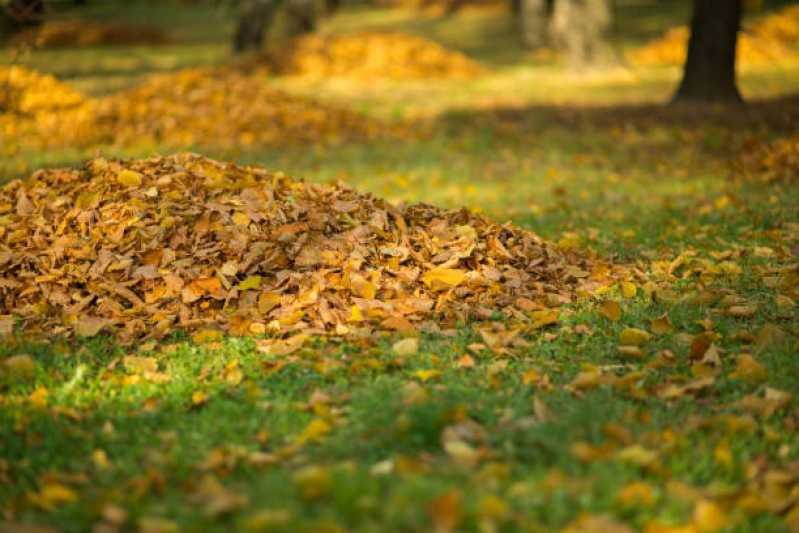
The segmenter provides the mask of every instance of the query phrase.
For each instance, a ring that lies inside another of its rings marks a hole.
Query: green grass
[[[0,371],[0,515],[5,521],[49,525],[64,531],[87,531],[99,523],[114,521],[115,508],[125,510],[117,526],[161,531],[432,531],[435,520],[452,518],[458,531],[550,531],[569,525],[583,514],[611,516],[636,530],[654,524],[704,524],[695,518],[696,499],[715,502],[727,518],[726,531],[790,531],[786,516],[797,504],[790,500],[778,511],[746,508],[742,496],[766,490],[755,483],[766,473],[790,472],[799,456],[795,397],[770,416],[751,414],[738,401],[769,388],[795,393],[799,389],[799,323],[795,310],[779,310],[777,294],[796,297],[799,193],[795,185],[767,185],[731,180],[729,162],[748,137],[773,138],[791,131],[798,104],[790,99],[758,103],[741,117],[728,110],[695,118],[696,112],[637,107],[632,102],[663,102],[676,82],[677,72],[666,70],[630,74],[617,72],[585,79],[559,73],[555,66],[526,64],[520,51],[491,42],[496,33],[476,41],[478,31],[501,31],[502,20],[479,25],[479,13],[447,19],[413,20],[405,12],[345,12],[328,23],[335,30],[395,27],[426,34],[473,53],[497,71],[488,77],[459,85],[450,82],[378,83],[366,86],[335,80],[313,85],[298,80],[274,80],[287,90],[349,104],[370,115],[432,119],[431,134],[421,140],[231,151],[202,147],[159,147],[165,153],[179,148],[195,148],[215,157],[258,163],[315,181],[341,180],[395,201],[423,201],[452,207],[467,205],[502,220],[509,219],[551,240],[572,243],[634,266],[660,286],[658,297],[646,296],[647,281],[636,279],[637,296],[623,299],[615,289],[607,296],[620,300],[623,312],[619,322],[600,314],[600,296],[581,298],[561,309],[561,321],[551,328],[524,331],[526,345],[498,354],[475,348],[482,324],[459,325],[453,331],[422,333],[419,354],[402,357],[393,354],[391,336],[360,340],[316,339],[286,359],[268,358],[257,351],[253,338],[226,338],[217,344],[198,344],[180,333],[168,341],[131,347],[116,345],[110,338],[69,342],[8,339],[0,346],[0,360],[26,353],[36,363],[33,375]],[[29,65],[73,78],[77,85],[98,94],[125,85],[152,71],[218,62],[227,54],[222,39],[228,26],[211,24],[206,7],[192,14],[170,3],[159,23],[185,31],[182,41],[163,48],[38,51],[28,58]],[[721,353],[714,383],[698,393],[662,398],[663,386],[687,384],[708,371],[691,358],[691,339],[709,328]],[[798,87],[791,67],[747,73],[740,79],[746,94],[763,98],[792,92]],[[6,177],[51,164],[75,164],[88,154],[79,150],[24,153],[0,162]],[[619,353],[618,337],[625,327],[651,329],[651,321],[666,314],[673,331],[655,336],[643,346],[644,358],[628,358]],[[683,8],[631,10],[620,15],[622,21],[641,20],[629,43],[679,21]],[[467,420],[483,429],[469,442],[481,455],[472,465],[445,451],[441,437]],[[154,357],[169,383],[150,383],[124,364],[124,356]],[[762,380],[745,381],[734,375],[738,355],[750,352],[768,371]],[[731,318],[719,302],[732,294],[759,306],[751,318]],[[37,506],[35,494],[54,483],[68,487],[75,500]],[[619,497],[631,482],[645,482],[652,490],[642,503]],[[313,420],[324,420],[332,430],[317,441],[297,439]],[[600,368],[605,378],[589,388],[570,386],[578,373]],[[671,277],[661,271],[682,252],[697,252]],[[152,4],[138,3],[132,18],[151,21]],[[449,514],[439,497],[456,493],[461,503]],[[143,149],[104,148],[110,155],[143,156]],[[46,407],[30,400],[33,391],[46,388]],[[235,360],[243,375],[240,381],[225,371]],[[97,2],[88,16],[111,16]],[[441,374],[425,382],[417,372],[435,370]],[[193,395],[202,391],[208,398],[195,406]],[[530,382],[531,370],[549,379]],[[573,102],[581,106],[565,110],[557,104]],[[473,368],[459,362],[468,353]],[[796,488],[795,473],[784,486]]]

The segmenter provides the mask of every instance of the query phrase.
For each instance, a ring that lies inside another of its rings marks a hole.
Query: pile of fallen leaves
[[[771,142],[752,142],[743,147],[739,154],[736,164],[737,175],[769,182],[799,182],[799,133],[794,135]]]
[[[16,37],[17,41],[28,43],[38,48],[73,47],[108,45],[161,44],[167,41],[166,35],[160,30],[152,26],[140,24],[94,22],[74,20],[65,20],[61,21],[47,21],[40,26],[21,33]]]
[[[740,33],[738,41],[737,60],[740,65],[759,65],[782,60],[796,55],[796,46],[799,42],[799,6],[790,6],[771,14],[763,17]],[[680,26],[668,30],[663,36],[632,51],[629,55],[630,60],[636,65],[682,65],[685,60],[690,32],[687,26]]]
[[[390,128],[381,122],[367,118],[350,111],[281,92],[268,86],[265,71],[242,73],[229,69],[194,69],[157,77],[142,86],[109,97],[100,102],[97,113],[98,127],[120,144],[162,143],[180,146],[203,145],[227,146],[268,145],[313,142],[339,142],[351,139],[367,139],[385,134]]]
[[[423,204],[400,207],[341,186],[313,185],[256,167],[242,167],[189,154],[126,162],[93,159],[82,169],[39,170],[26,181],[14,180],[0,189],[0,304],[8,315],[0,323],[6,332],[17,318],[26,332],[91,336],[105,329],[127,343],[141,337],[161,337],[176,329],[226,331],[233,334],[296,333],[368,334],[371,330],[413,330],[435,318],[450,323],[500,312],[538,327],[558,320],[556,306],[610,283],[617,272],[607,263],[574,251],[561,250],[529,232],[463,210],[447,211]]]
[[[140,86],[99,99],[88,98],[50,77],[17,67],[10,69],[14,83],[4,106],[4,97],[0,96],[0,112],[0,139],[8,147],[20,145],[27,148],[84,147],[105,144],[129,146],[148,146],[156,144],[175,146],[222,146],[277,145],[312,142],[340,142],[348,140],[362,140],[385,135],[401,135],[403,128],[367,118],[350,111],[281,92],[268,86],[264,70],[244,73],[231,69],[190,69],[156,77]]]
[[[19,66],[0,66],[0,153],[12,153],[21,146],[38,149],[44,149],[56,146],[79,145],[91,143],[97,133],[93,128],[94,118],[94,105],[93,101],[71,87],[59,81],[52,76],[42,74]]]
[[[68,85],[60,82],[53,76],[43,74],[18,66],[0,66],[0,112],[27,115],[73,108],[82,105],[85,101],[85,97]]]
[[[444,78],[467,78],[476,76],[484,72],[484,68],[461,53],[447,49],[436,43],[423,38],[400,33],[390,33],[373,32],[347,36],[323,37],[314,35],[298,38],[283,50],[270,56],[269,61],[271,67],[278,73],[314,77],[389,78],[403,79]]]

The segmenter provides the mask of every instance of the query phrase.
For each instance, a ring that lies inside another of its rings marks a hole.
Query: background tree
[[[694,0],[691,24],[691,33],[682,81],[674,98],[674,102],[705,101],[743,102],[736,84],[735,64],[737,40],[742,14],[742,0]]]
[[[549,26],[550,34],[554,45],[565,53],[571,66],[577,68],[589,65],[613,61],[614,55],[609,44],[608,38],[612,20],[612,12],[610,0],[556,0],[554,4]]]
[[[0,0],[0,31],[3,34],[8,34],[28,28],[38,26],[43,22],[45,13],[45,5],[44,0]]]
[[[550,10],[553,3],[552,0],[519,0],[516,13],[522,45],[526,48],[533,49],[546,45],[548,41],[547,34],[547,27],[549,19]]]
[[[268,28],[274,16],[278,0],[241,0],[240,5],[240,11],[238,25],[234,36],[233,47],[235,52],[243,52],[249,50],[256,50],[260,48],[263,42],[266,29]]]

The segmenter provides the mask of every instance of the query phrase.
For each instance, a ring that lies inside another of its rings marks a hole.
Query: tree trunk
[[[743,102],[736,85],[735,64],[737,39],[742,13],[742,0],[694,0],[691,24],[691,33],[682,82],[674,98],[674,102],[707,102],[714,101]]]
[[[38,26],[43,22],[45,13],[45,7],[44,0],[11,0],[6,3],[4,8],[0,7],[0,29],[9,33],[13,33],[26,28]]]
[[[239,23],[234,38],[233,47],[235,52],[243,52],[249,50],[257,50],[261,47],[266,29],[270,24],[276,8],[276,2],[269,0],[241,0],[240,7],[240,14]]]
[[[518,21],[522,45],[528,49],[534,49],[547,45],[547,25],[548,21],[547,6],[546,0],[520,0],[518,16]]]
[[[608,36],[612,20],[612,12],[609,0],[555,0],[550,23],[550,31],[551,37],[557,48],[565,52],[570,66],[574,68],[580,68],[601,63],[615,63],[614,54],[608,42]]]
[[[305,34],[315,32],[317,25],[317,6],[314,0],[286,0],[285,4],[286,8],[287,21],[286,36],[290,38]]]

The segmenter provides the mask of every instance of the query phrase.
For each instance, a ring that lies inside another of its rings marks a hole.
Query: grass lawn
[[[289,356],[264,356],[251,338],[196,339],[177,331],[170,340],[123,347],[104,337],[71,342],[6,337],[0,345],[0,532],[33,523],[63,531],[394,531],[645,531],[650,532],[799,531],[799,311],[799,189],[793,185],[743,180],[732,171],[736,151],[750,139],[768,139],[794,132],[799,121],[799,100],[785,96],[799,89],[799,63],[743,71],[739,83],[752,103],[746,111],[661,109],[679,78],[677,69],[620,70],[577,77],[551,64],[531,62],[512,42],[504,14],[475,11],[445,19],[412,17],[406,11],[344,12],[324,24],[328,31],[386,28],[417,32],[466,51],[493,68],[491,73],[473,81],[376,82],[272,80],[273,85],[391,120],[415,120],[428,132],[417,139],[342,145],[229,150],[162,145],[160,152],[195,149],[213,157],[255,163],[314,181],[340,180],[396,202],[420,201],[451,207],[466,206],[517,224],[565,247],[589,248],[634,270],[629,283],[560,306],[558,324],[509,334],[510,325],[498,319],[421,332],[417,351],[395,350],[399,335],[359,339],[317,338]],[[95,95],[134,83],[147,73],[224,61],[230,20],[228,11],[140,3],[132,11],[135,21],[159,21],[176,32],[175,42],[164,47],[69,49],[33,52],[24,63],[70,80]],[[654,9],[655,2],[624,3],[620,21],[637,21],[636,30],[619,36],[620,46],[632,46],[682,21],[685,9]],[[58,150],[10,155],[0,160],[0,181],[42,166],[80,163],[90,152]],[[149,156],[150,147],[105,148],[109,156]],[[140,358],[152,358],[167,379],[148,379]],[[110,17],[106,7],[90,2],[82,16]],[[647,331],[629,350],[630,327]]]

